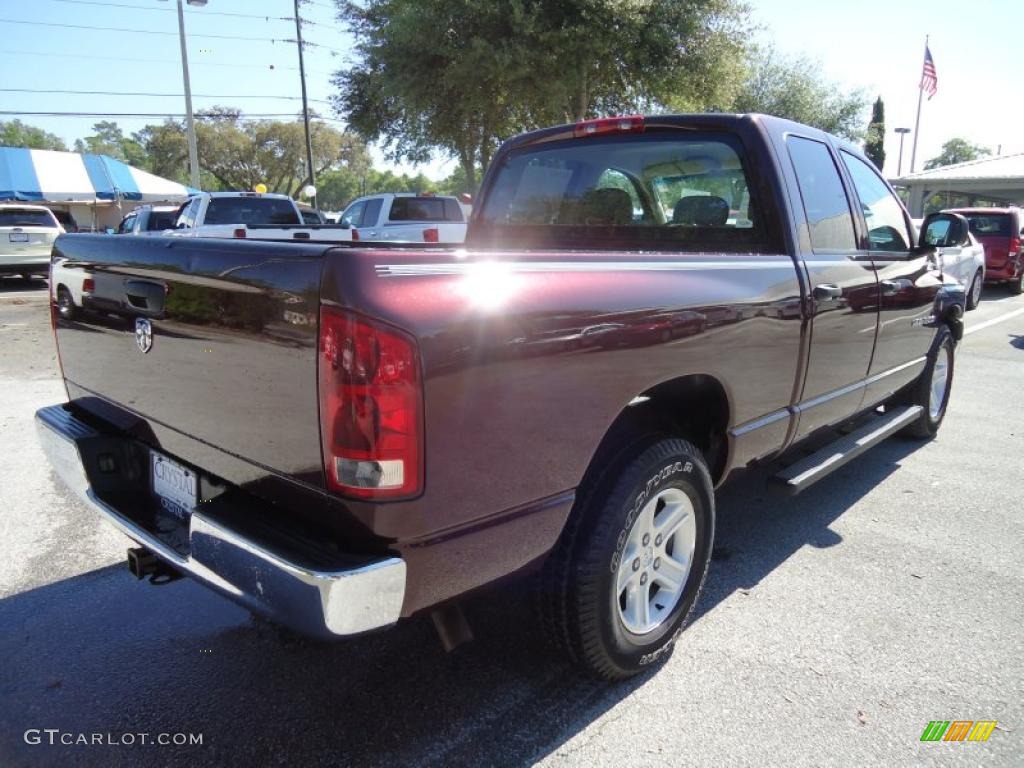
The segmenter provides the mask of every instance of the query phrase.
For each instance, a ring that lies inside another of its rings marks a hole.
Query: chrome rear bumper
[[[374,560],[351,569],[323,571],[299,565],[201,513],[193,512],[189,526],[189,553],[182,554],[99,498],[92,488],[79,443],[100,434],[59,405],[38,410],[35,419],[40,442],[56,473],[80,498],[127,535],[168,564],[245,607],[304,634],[326,638],[351,635],[389,626],[398,620],[404,599],[406,568],[404,560],[394,557]]]

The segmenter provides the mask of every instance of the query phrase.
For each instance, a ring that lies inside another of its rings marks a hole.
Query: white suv
[[[33,275],[46,275],[49,269],[50,257],[54,240],[64,230],[50,210],[44,207],[19,204],[1,204],[0,209],[0,274],[18,274],[27,278]]]

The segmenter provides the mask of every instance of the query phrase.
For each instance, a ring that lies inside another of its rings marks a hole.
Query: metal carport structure
[[[908,207],[912,216],[923,217],[926,201],[933,195],[947,195],[949,200],[942,203],[941,207],[958,206],[973,206],[979,202],[999,205],[1024,204],[1024,152],[981,159],[909,174],[892,181],[893,186],[905,189],[908,194]],[[953,196],[968,199],[952,201]]]

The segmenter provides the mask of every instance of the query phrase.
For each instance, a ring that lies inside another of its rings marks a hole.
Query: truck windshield
[[[204,224],[232,224],[284,226],[302,224],[294,206],[289,200],[274,198],[252,197],[213,197],[210,202],[205,217]]]
[[[766,237],[744,165],[742,146],[727,135],[694,133],[684,136],[624,136],[561,141],[511,151],[496,172],[478,222],[480,233],[498,237],[546,239],[567,245],[584,241],[589,248],[605,240],[616,247],[631,245],[691,250],[705,249],[756,250],[764,248]]]

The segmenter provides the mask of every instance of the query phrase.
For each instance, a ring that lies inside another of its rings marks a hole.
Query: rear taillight
[[[94,279],[90,278],[83,279],[82,290],[83,293],[90,293],[94,292],[95,288],[95,284]]]
[[[1009,248],[1009,255],[1011,256],[1021,251],[1021,239],[1018,237],[1014,237],[1010,239]]]
[[[345,495],[365,499],[385,499],[417,495],[422,488],[421,389],[418,353],[414,341],[398,331],[377,324],[349,312],[323,306],[320,315],[319,357],[319,394],[322,444],[328,488]]]
[[[236,228],[233,232],[233,238],[243,239],[247,237],[247,232],[246,228]]]
[[[423,238],[424,242],[431,243],[439,243],[439,232],[438,228],[428,228],[423,230]]]
[[[573,135],[578,138],[601,134],[639,132],[644,132],[644,117],[640,115],[624,116],[587,120],[576,123]]]

